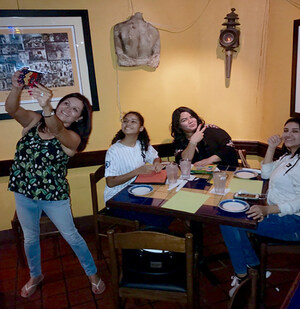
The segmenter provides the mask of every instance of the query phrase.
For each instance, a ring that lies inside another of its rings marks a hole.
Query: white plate
[[[234,213],[238,213],[247,211],[249,208],[250,207],[248,203],[242,200],[232,199],[226,199],[228,200],[224,200],[219,203],[218,207],[224,211]]]
[[[234,172],[235,177],[236,177],[244,179],[249,179],[254,178],[258,176],[258,173],[255,172],[250,170],[239,170]]]
[[[135,185],[131,187],[128,190],[129,193],[137,196],[141,196],[146,195],[152,192],[153,191],[153,187],[150,185]]]

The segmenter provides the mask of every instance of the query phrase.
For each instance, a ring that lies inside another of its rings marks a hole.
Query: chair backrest
[[[250,166],[246,159],[246,150],[244,149],[236,149],[236,151],[237,155],[241,162],[240,163],[242,167],[250,168]]]
[[[101,165],[94,173],[90,173],[90,178],[91,192],[92,198],[93,214],[96,215],[97,215],[99,210],[98,199],[97,188],[97,184],[103,177],[104,179],[105,171],[105,165]]]
[[[185,235],[185,238],[175,236],[167,234],[149,231],[138,231],[123,233],[116,233],[111,229],[108,233],[111,271],[112,277],[112,285],[114,297],[115,307],[120,308],[120,301],[119,297],[127,297],[172,301],[184,302],[188,304],[188,308],[197,308],[194,305],[194,296],[193,292],[194,286],[194,278],[193,265],[194,261],[193,248],[193,235],[189,233]],[[120,249],[150,249],[165,250],[171,252],[179,252],[185,254],[186,266],[186,281],[185,283],[186,291],[182,292],[177,291],[160,290],[150,287],[145,288],[129,287],[120,286],[120,275],[122,272],[119,262],[118,255]]]
[[[258,271],[255,269],[251,269],[251,268],[248,270],[249,276],[246,280],[242,281],[234,293],[230,301],[228,308],[231,309],[239,309],[247,307],[249,309],[256,309],[258,306],[258,298],[257,300],[258,292],[257,294],[258,288]]]
[[[286,254],[300,254],[300,241],[286,241],[267,237],[263,236],[256,235],[256,240],[257,238],[261,246],[259,247],[260,255],[260,296],[263,297],[265,293],[266,283],[266,278],[265,274],[267,269],[267,265],[268,255],[271,254],[283,253]]]

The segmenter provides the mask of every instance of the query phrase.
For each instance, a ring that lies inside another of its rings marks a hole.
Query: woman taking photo
[[[260,263],[253,249],[247,236],[247,231],[253,233],[277,239],[289,241],[300,241],[300,139],[300,118],[291,118],[285,123],[282,136],[278,135],[271,136],[268,140],[268,148],[264,159],[262,162],[261,177],[264,179],[270,179],[269,184],[269,189],[267,195],[267,206],[257,205],[253,205],[246,213],[248,217],[258,221],[259,223],[256,230],[249,230],[235,227],[225,226],[221,226],[223,237],[228,249],[235,274],[232,278],[232,289],[228,292],[231,297],[238,286],[247,276],[247,267],[257,267]],[[286,153],[274,163],[273,158],[276,148],[282,141],[284,144],[283,148]]]
[[[238,166],[238,162],[234,146],[229,135],[223,130],[217,127],[205,126],[205,122],[192,110],[186,107],[179,107],[174,111],[172,115],[171,134],[174,139],[173,143],[176,161],[179,162],[181,158],[191,160],[194,165],[199,166],[204,166],[210,164],[228,165],[233,166]]]
[[[9,190],[14,192],[16,204],[16,210],[24,235],[24,246],[30,273],[30,280],[22,287],[21,296],[26,298],[32,295],[44,278],[41,269],[40,236],[40,218],[43,210],[56,226],[64,238],[72,248],[77,256],[89,279],[94,293],[99,294],[105,290],[105,284],[97,275],[97,271],[94,261],[86,243],[75,227],[70,207],[69,186],[66,177],[68,159],[77,152],[85,149],[91,129],[91,107],[87,99],[79,93],[74,93],[67,95],[61,99],[55,111],[51,105],[52,91],[38,84],[28,90],[31,96],[37,100],[43,111],[41,115],[33,111],[23,109],[20,105],[20,97],[24,85],[18,80],[22,71],[17,71],[12,78],[12,89],[6,101],[5,106],[7,113],[23,126],[23,137],[18,141],[9,181]]]
[[[150,144],[150,140],[144,124],[144,119],[140,113],[134,111],[130,111],[123,116],[121,128],[113,138],[111,147],[107,150],[105,161],[105,169],[106,185],[104,193],[104,202],[108,200],[128,185],[134,181],[139,174],[150,174],[154,172],[158,172],[162,170],[163,166],[156,150]],[[164,226],[169,225],[171,221],[169,217],[146,214],[130,211],[110,209],[109,214],[114,216],[127,218],[133,220],[139,220],[142,224],[160,226]]]

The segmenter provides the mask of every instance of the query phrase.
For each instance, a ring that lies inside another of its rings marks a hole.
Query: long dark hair
[[[287,173],[299,162],[300,158],[300,147],[298,147],[298,148],[294,154],[293,157],[297,155],[298,157],[297,161],[285,172],[285,174]],[[289,119],[285,122],[284,126],[289,123],[292,122],[297,123],[300,130],[300,118],[299,118],[294,117]],[[286,155],[291,153],[291,152],[283,143],[282,149],[285,153],[285,154],[282,158]]]
[[[150,145],[150,140],[149,136],[145,127],[144,128],[139,134],[137,139],[140,141],[141,145],[141,149],[143,158],[145,158],[145,153],[148,149],[149,143]],[[123,115],[122,122],[126,116],[130,114],[134,114],[139,120],[141,126],[144,126],[144,119],[142,115],[138,112],[134,111],[129,111],[131,112],[127,112],[124,116]],[[116,134],[111,143],[112,144],[116,143],[118,140],[122,140],[125,136],[125,135],[122,130],[119,130]]]
[[[205,125],[205,121],[200,117],[198,116],[196,112],[191,109],[187,107],[179,107],[173,112],[172,116],[171,131],[171,135],[174,139],[173,143],[178,144],[176,143],[183,145],[187,143],[187,138],[185,134],[180,125],[180,116],[182,112],[187,112],[193,117],[197,119],[197,123],[198,125],[200,124]]]
[[[71,130],[78,134],[80,136],[81,140],[81,141],[78,147],[77,146],[77,151],[79,152],[83,151],[86,147],[91,131],[92,125],[92,109],[91,105],[89,101],[86,97],[79,93],[71,93],[60,99],[60,100],[57,106],[57,107],[64,101],[70,98],[76,98],[80,100],[83,104],[83,108],[81,113],[81,117],[83,117],[79,120],[74,122],[68,127],[65,129]],[[44,116],[41,120],[41,124],[40,129],[44,130],[46,126]]]

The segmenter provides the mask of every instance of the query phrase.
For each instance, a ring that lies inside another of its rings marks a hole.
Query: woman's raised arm
[[[16,71],[12,77],[12,89],[7,98],[5,104],[5,109],[7,113],[17,121],[25,128],[31,126],[31,124],[36,123],[41,117],[38,113],[32,112],[34,111],[24,109],[20,105],[20,99],[22,91],[24,85],[20,83],[19,82],[18,80],[21,73],[21,71]]]

